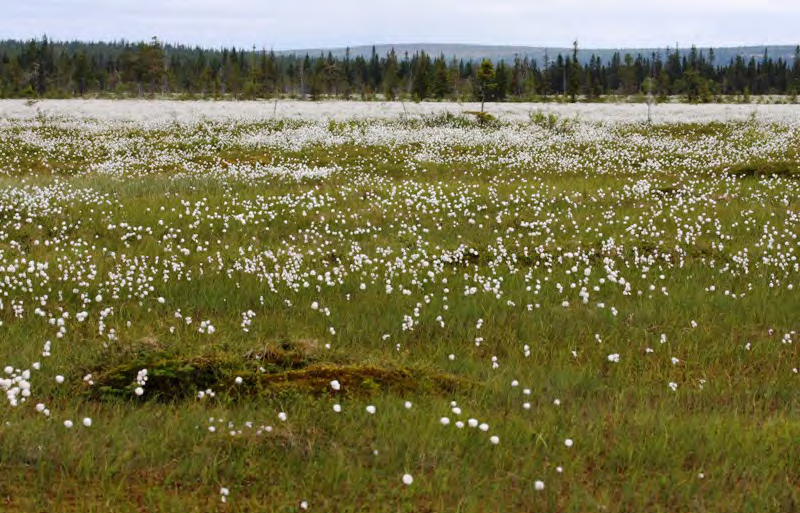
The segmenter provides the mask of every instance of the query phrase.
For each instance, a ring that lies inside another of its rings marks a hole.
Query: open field
[[[0,511],[16,512],[458,511],[463,512],[787,512],[800,510],[800,107],[658,105],[652,126],[644,122],[647,106],[506,104],[489,107],[502,121],[483,125],[451,113],[477,108],[450,104],[406,104],[411,116],[401,120],[402,105],[280,102],[274,119],[271,102],[0,102],[0,390]]]
[[[125,120],[141,122],[195,122],[200,120],[261,122],[272,118],[295,119],[309,121],[368,119],[396,119],[402,116],[413,117],[450,114],[457,115],[480,110],[480,103],[429,102],[329,101],[240,101],[114,100],[89,99],[85,100],[3,100],[0,104],[0,118],[63,117],[106,120]],[[785,104],[718,104],[696,105],[681,103],[666,103],[652,105],[652,121],[662,123],[746,121],[752,119],[787,124],[800,122],[800,106]],[[532,114],[551,114],[564,118],[603,123],[642,122],[647,120],[647,105],[626,103],[491,103],[486,105],[486,111],[506,122],[528,122]]]

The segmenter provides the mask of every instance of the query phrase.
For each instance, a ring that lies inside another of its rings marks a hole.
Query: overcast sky
[[[284,49],[350,46],[379,43],[462,43],[543,46],[569,46],[576,37],[582,47],[632,47],[680,45],[720,46],[800,43],[800,0],[562,0],[404,0],[393,2],[350,0],[226,0],[0,0],[0,38],[28,39],[46,34],[53,39],[108,40],[139,40],[157,36],[163,41],[215,47],[228,46]]]

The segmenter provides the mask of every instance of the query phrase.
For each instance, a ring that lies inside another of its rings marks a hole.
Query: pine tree
[[[481,102],[481,112],[484,112],[484,106],[486,101],[491,101],[493,92],[496,87],[496,77],[494,65],[490,59],[484,59],[481,63],[476,72],[473,81],[473,91],[477,99]]]

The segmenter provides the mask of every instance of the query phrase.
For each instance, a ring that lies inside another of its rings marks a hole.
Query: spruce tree
[[[796,96],[800,90],[800,44],[795,48],[794,57],[792,79],[792,87],[791,94],[796,97]]]
[[[383,91],[386,98],[393,100],[397,97],[399,84],[399,65],[396,53],[392,47],[392,49],[386,58],[383,76],[384,80],[383,85]]]
[[[413,72],[413,77],[412,94],[419,100],[423,100],[427,99],[430,93],[431,85],[431,64],[429,56],[422,50],[416,57],[416,62],[414,66],[412,66]]]
[[[576,39],[573,43],[573,50],[571,58],[569,62],[568,71],[568,78],[567,93],[569,94],[571,102],[576,102],[579,91],[581,76],[580,78],[581,71],[578,59],[578,42]]]
[[[83,96],[87,91],[89,87],[90,77],[90,65],[88,57],[85,51],[80,51],[75,57],[74,61],[72,78],[75,84],[79,96]]]
[[[434,68],[432,90],[433,96],[438,99],[444,99],[450,92],[450,87],[447,67],[444,55],[442,55],[434,62]]]
[[[503,60],[501,60],[498,64],[495,71],[495,80],[494,95],[493,99],[497,101],[505,101],[508,92],[510,81],[508,75],[508,69]]]
[[[481,112],[484,112],[484,106],[486,101],[491,101],[493,92],[496,87],[496,77],[494,65],[490,59],[484,59],[475,73],[473,80],[473,91],[476,97],[481,103]]]

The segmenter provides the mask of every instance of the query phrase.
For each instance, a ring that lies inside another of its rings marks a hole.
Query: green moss
[[[143,369],[148,369],[148,379],[146,386],[148,399],[174,400],[187,398],[194,395],[200,390],[212,389],[235,369],[235,363],[222,356],[206,356],[188,359],[161,357],[156,355],[145,359],[112,367],[108,369],[94,369],[92,373],[94,384],[88,391],[88,395],[94,398],[135,397],[134,391],[137,386],[135,382],[138,372]]]
[[[728,174],[744,178],[776,177],[797,179],[800,178],[800,163],[793,161],[776,161],[772,162],[766,161],[757,161],[737,165],[727,170]]]
[[[441,394],[453,392],[460,388],[466,388],[470,386],[469,382],[451,375],[404,367],[400,368],[371,366],[372,365],[332,365],[322,364],[308,367],[304,369],[269,375],[258,376],[257,381],[261,388],[261,392],[278,392],[284,389],[298,390],[314,395],[332,393],[329,382],[336,380],[340,382],[342,388],[339,393],[358,395],[367,395],[378,392],[391,392],[400,394],[419,393]]]
[[[302,368],[321,359],[320,342],[312,339],[291,340],[281,339],[267,341],[261,348],[248,351],[245,355],[246,359],[256,362],[268,369],[277,371]],[[330,360],[337,360],[337,354],[326,351],[326,357]]]
[[[116,366],[108,369],[94,369],[93,384],[83,391],[91,398],[102,400],[118,398],[146,401],[178,401],[195,397],[198,392],[210,389],[232,399],[295,393],[317,396],[325,394],[368,395],[384,392],[403,394],[417,393],[434,394],[452,393],[458,389],[471,386],[470,382],[451,375],[406,367],[329,363],[315,363],[306,365],[299,360],[286,359],[286,353],[275,359],[263,355],[255,365],[253,360],[234,360],[217,354],[193,358],[170,358],[156,357]],[[146,368],[148,378],[143,396],[137,397],[135,393],[137,373]],[[332,380],[340,381],[341,390],[336,392],[329,386]],[[236,377],[243,381],[237,385]]]

